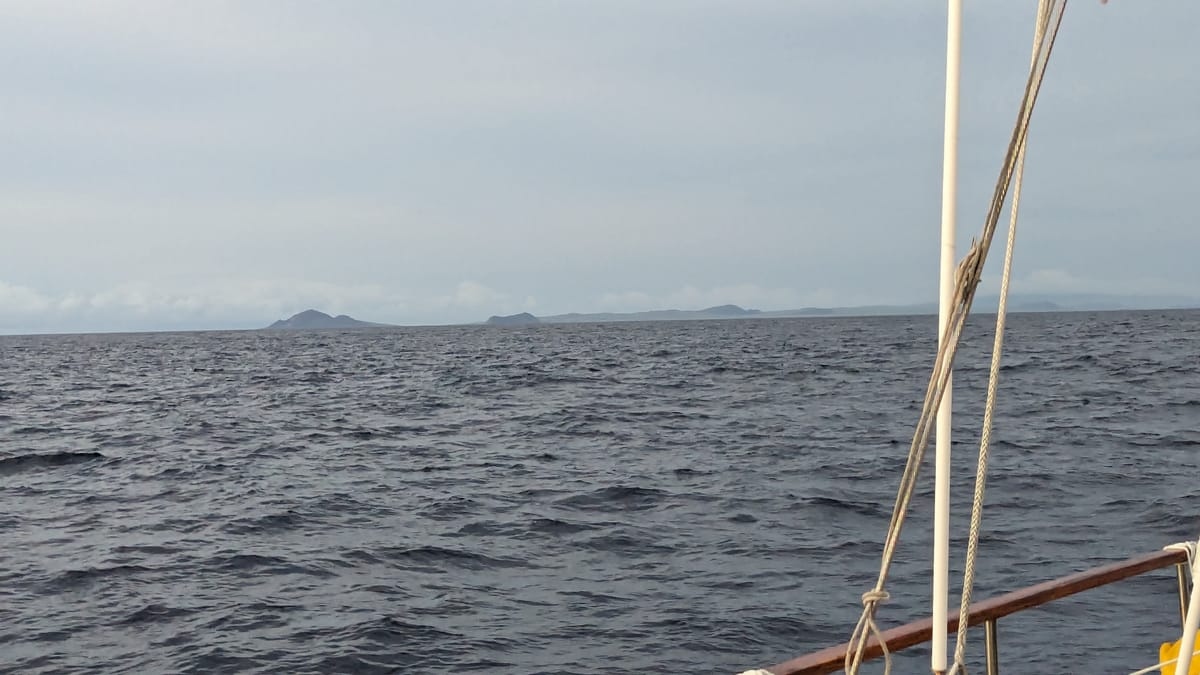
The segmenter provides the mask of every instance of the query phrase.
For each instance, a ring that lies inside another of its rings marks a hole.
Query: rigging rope
[[[1158,663],[1143,669],[1134,672],[1129,675],[1147,675],[1153,673],[1159,673],[1163,672],[1164,667],[1175,664],[1178,660],[1179,657],[1175,657]],[[1200,650],[1197,650],[1192,653],[1193,657],[1200,655]]]
[[[1032,113],[1065,9],[1066,0],[1050,0],[1051,8],[1046,15],[1046,25],[1051,26],[1050,17],[1057,15],[1044,39],[1036,44],[1034,57],[1009,145],[979,240],[973,240],[970,249],[957,268],[955,295],[928,385],[925,398],[898,491],[882,554],[880,573],[873,589],[862,595],[863,612],[853,632],[845,658],[844,668],[848,675],[855,675],[863,662],[868,640],[873,636],[880,643],[885,659],[885,675],[891,672],[891,659],[875,617],[879,604],[889,597],[885,589],[892,562],[930,436],[932,424],[945,392],[963,328],[968,316],[1004,203],[1022,153]]]
[[[963,583],[960,599],[959,617],[953,663],[948,675],[966,674],[966,645],[980,532],[988,469],[990,444],[1007,312],[1007,303],[1018,217],[1027,139],[1022,137],[1018,149],[1008,234],[1004,260],[986,399],[981,432]],[[1044,39],[1051,15],[1049,0],[1039,0],[1031,57],[1031,71],[1037,66],[1038,50]]]

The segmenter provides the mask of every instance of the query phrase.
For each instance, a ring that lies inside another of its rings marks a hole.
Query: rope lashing
[[[1165,546],[1162,550],[1180,550],[1185,552],[1187,556],[1188,568],[1189,575],[1193,574],[1197,550],[1197,541],[1186,541],[1172,544]]]

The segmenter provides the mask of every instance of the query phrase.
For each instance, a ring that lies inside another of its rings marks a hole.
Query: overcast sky
[[[413,324],[479,321],[492,314],[694,308],[729,302],[763,309],[933,300],[936,292],[945,21],[943,1],[637,0],[478,2],[56,2],[0,3],[0,332],[256,327],[310,307],[374,321]],[[1031,131],[1015,291],[1200,294],[1200,237],[1194,200],[1200,169],[1200,4],[1192,0],[1074,0],[1070,4]],[[979,229],[1006,145],[1028,63],[1035,1],[967,1],[963,75],[960,252]]]

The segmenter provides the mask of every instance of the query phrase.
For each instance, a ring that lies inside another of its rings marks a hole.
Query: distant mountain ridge
[[[294,315],[287,319],[276,321],[266,328],[266,330],[288,330],[309,329],[385,327],[389,324],[372,323],[358,320],[346,315],[331,316],[322,312],[312,309],[308,309]]]
[[[835,307],[808,307],[796,309],[763,311],[756,309],[745,309],[736,305],[721,305],[699,310],[685,310],[671,309],[618,313],[571,313],[538,317],[527,314],[490,318],[487,323],[498,324],[524,316],[523,324],[541,323],[546,324],[615,322],[702,320],[749,318],[790,318],[832,316],[876,316],[937,314],[937,303],[930,302],[904,305],[878,305]],[[1095,294],[1050,295],[1045,293],[1009,296],[1008,311],[1016,312],[1095,311],[1169,309],[1187,309],[1200,307],[1200,299],[1178,296],[1151,296],[1129,297]],[[995,313],[998,296],[977,296],[972,308],[972,314]]]
[[[736,305],[727,304],[698,310],[683,310],[673,309],[626,313],[593,313],[589,314],[575,313],[538,317],[542,323],[612,322],[621,321],[658,321],[681,320],[705,320],[754,317],[767,315],[758,309],[744,309]]]
[[[517,314],[504,316],[491,316],[485,323],[489,325],[507,326],[534,325],[542,323],[542,321],[528,312],[525,312]]]

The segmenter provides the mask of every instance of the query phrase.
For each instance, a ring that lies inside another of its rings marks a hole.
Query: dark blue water
[[[733,672],[779,661],[847,638],[879,564],[878,554],[933,352],[933,317],[546,326],[516,329],[469,327],[294,333],[245,332],[0,338],[0,671],[25,673],[440,672],[550,673]],[[1007,344],[978,586],[983,596],[1156,549],[1200,531],[1200,312],[1014,315]],[[1008,672],[1117,672],[1154,662],[1159,641],[1176,639],[1174,580],[1168,569],[1002,621],[1002,656]],[[973,324],[957,379],[956,529],[964,534],[990,334],[983,317]],[[904,539],[882,621],[889,626],[917,617],[927,601],[931,488],[925,480]],[[920,651],[899,672],[928,672]]]

